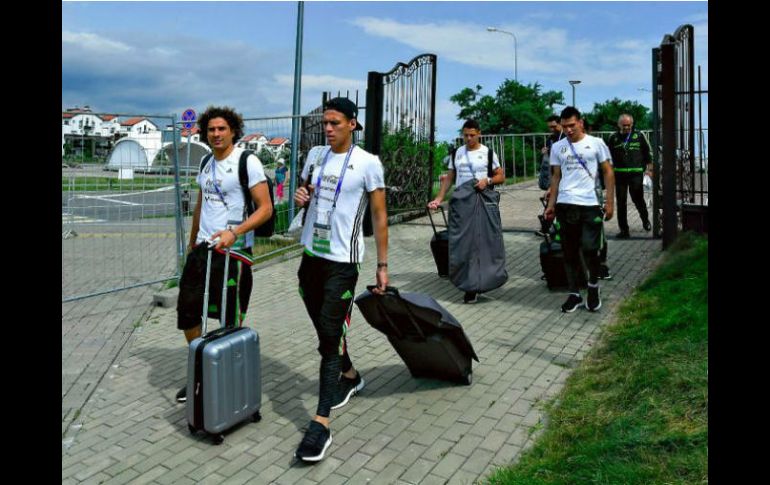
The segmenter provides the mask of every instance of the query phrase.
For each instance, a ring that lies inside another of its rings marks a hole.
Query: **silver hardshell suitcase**
[[[223,432],[237,424],[250,418],[255,422],[260,420],[261,394],[261,379],[259,338],[255,329],[244,327],[223,327],[206,334],[209,294],[209,280],[211,268],[212,248],[208,252],[202,323],[202,336],[191,342],[188,355],[187,411],[188,428],[192,434],[201,429],[212,436],[217,445],[224,440]],[[227,247],[225,254],[225,264],[220,315],[226,315],[227,287],[230,251]]]

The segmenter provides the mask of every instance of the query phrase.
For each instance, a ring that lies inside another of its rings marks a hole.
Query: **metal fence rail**
[[[196,179],[201,157],[210,149],[195,137],[180,136],[182,124],[172,116],[120,115],[127,118],[148,118],[157,128],[154,133],[133,133],[121,139],[91,140],[84,134],[75,133],[63,139],[62,162],[62,303],[160,282],[178,280],[192,224],[192,213],[199,191]],[[282,158],[288,169],[290,154],[291,116],[244,118],[246,135],[258,135],[237,145],[255,151],[263,163],[266,174],[274,180],[278,160]],[[275,236],[257,239],[254,249],[256,263],[299,247],[296,240],[285,235],[290,219],[288,204],[290,196],[289,179],[300,174],[287,173],[282,194],[274,187],[276,219]],[[309,149],[326,141],[319,121],[323,114],[318,111],[301,117],[302,130],[298,150],[298,167],[302,167]],[[94,147],[100,147],[101,151],[96,157]],[[93,116],[107,116],[95,112]]]
[[[174,176],[152,173],[162,159],[161,133],[152,136],[141,134],[131,134],[127,139],[109,139],[104,143],[109,149],[108,154],[97,157],[86,157],[94,152],[79,151],[82,163],[75,163],[63,147],[62,183],[62,301],[65,302],[166,280],[177,275],[177,257],[179,236],[177,224],[177,193]],[[173,117],[137,115],[151,121],[161,130],[174,124]]]
[[[547,140],[551,133],[526,133],[522,134],[482,134],[479,141],[486,146],[493,149],[500,161],[506,179],[510,179],[513,183],[537,177],[539,172],[542,161],[541,149],[545,146]],[[614,131],[592,131],[591,135],[601,138],[606,142]],[[463,138],[459,137],[455,139],[455,146],[460,146],[463,142]],[[640,130],[649,139],[652,130]],[[437,175],[434,179],[434,185],[439,180]]]

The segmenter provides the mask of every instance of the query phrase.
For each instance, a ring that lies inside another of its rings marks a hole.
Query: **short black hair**
[[[462,127],[463,131],[465,129],[475,129],[481,132],[479,123],[476,120],[472,119],[467,119],[464,123]]]
[[[218,118],[223,118],[227,123],[234,134],[233,142],[234,144],[242,138],[244,133],[244,124],[242,116],[236,112],[233,108],[227,106],[219,107],[209,106],[200,117],[198,121],[199,128],[201,132],[201,140],[208,145],[207,132],[208,124],[211,119]]]
[[[564,110],[562,110],[560,115],[560,119],[568,119],[574,117],[578,120],[582,119],[581,118],[581,113],[576,108],[571,106],[567,106]]]
[[[559,116],[555,115],[551,115],[553,116],[549,116],[546,121],[549,122],[556,122],[557,124],[561,121],[560,120]]]

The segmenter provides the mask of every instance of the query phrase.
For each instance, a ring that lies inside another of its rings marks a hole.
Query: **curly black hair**
[[[200,140],[208,145],[207,132],[208,124],[211,119],[218,118],[223,118],[227,123],[234,134],[233,142],[234,144],[242,138],[244,134],[244,124],[242,116],[233,109],[227,106],[221,107],[209,106],[200,117],[198,120],[198,125],[201,133]]]

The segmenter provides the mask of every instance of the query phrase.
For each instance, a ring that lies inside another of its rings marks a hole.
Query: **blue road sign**
[[[196,119],[196,112],[192,109],[186,109],[182,115],[182,121],[184,121],[183,125],[185,129],[189,130],[194,126]]]

